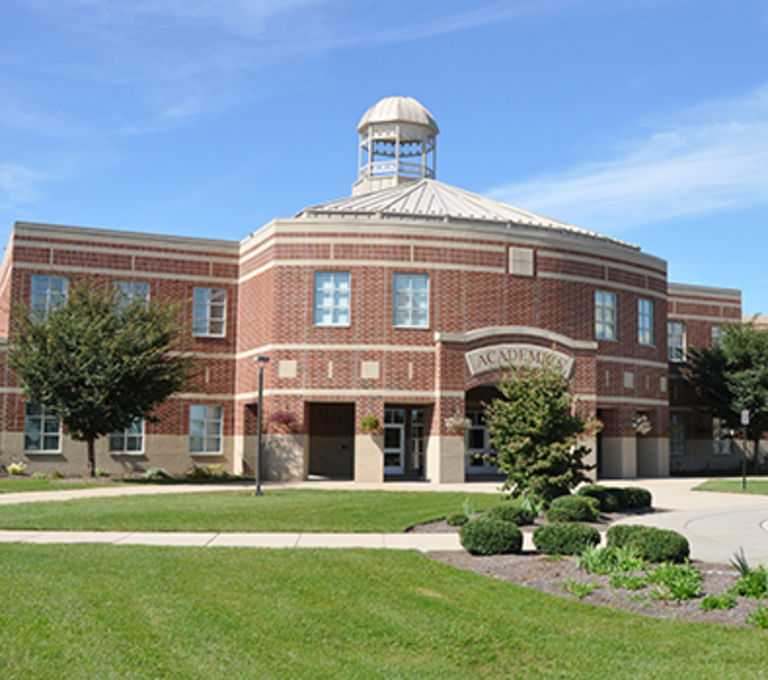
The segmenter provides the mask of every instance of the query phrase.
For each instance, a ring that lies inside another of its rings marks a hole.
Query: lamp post
[[[258,365],[259,372],[258,383],[258,391],[257,414],[258,423],[257,430],[257,448],[255,466],[255,487],[254,496],[262,496],[261,481],[262,443],[263,415],[263,373],[265,364],[269,362],[269,356],[260,356],[253,357],[253,362]]]

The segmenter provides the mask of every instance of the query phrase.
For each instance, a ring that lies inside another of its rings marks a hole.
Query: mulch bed
[[[509,555],[475,556],[463,551],[435,551],[425,553],[431,559],[493,578],[510,582],[557,596],[576,599],[563,588],[566,581],[597,583],[599,587],[583,598],[583,602],[620,609],[647,616],[745,627],[747,615],[754,611],[761,601],[742,597],[736,597],[736,606],[730,610],[718,611],[704,611],[700,609],[701,598],[678,602],[655,599],[649,594],[656,586],[651,586],[635,591],[614,589],[609,584],[610,576],[591,574],[577,567],[574,558],[545,556],[534,552]],[[704,576],[702,597],[709,594],[719,595],[732,588],[739,574],[729,566],[694,561],[690,563],[699,568]],[[443,519],[414,527],[408,531],[420,533],[446,533],[457,532],[459,528],[447,525]],[[592,525],[605,531],[614,520],[628,515],[613,514],[601,517],[604,521]],[[537,524],[519,527],[523,530],[532,530],[547,522],[537,520]]]

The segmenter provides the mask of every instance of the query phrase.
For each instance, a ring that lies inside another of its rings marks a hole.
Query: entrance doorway
[[[490,444],[490,435],[488,427],[485,421],[485,405],[501,395],[494,385],[484,385],[471,389],[466,393],[465,402],[465,415],[469,422],[465,435],[466,457],[466,476],[490,476],[495,477],[500,474],[497,467],[488,459],[496,452]]]
[[[308,407],[309,431],[309,475],[335,479],[353,479],[354,469],[354,422],[355,406],[351,403],[310,403]]]
[[[409,479],[423,479],[424,465],[425,437],[424,432],[424,407],[402,406],[386,406],[384,413],[384,474],[388,476],[397,476]]]

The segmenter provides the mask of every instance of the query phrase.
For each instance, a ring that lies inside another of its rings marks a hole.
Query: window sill
[[[427,326],[399,326],[395,325],[392,329],[399,330],[414,330],[429,331],[431,327]]]
[[[348,324],[334,324],[313,324],[313,328],[351,328],[351,324],[347,323]]]
[[[24,450],[22,454],[29,456],[41,455],[50,456],[63,456],[63,452],[60,450]]]
[[[218,339],[227,338],[226,334],[216,334],[192,333],[193,338],[199,338],[203,339],[205,338],[214,339]]]
[[[223,456],[223,451],[218,451],[216,452],[189,452],[189,455],[193,457],[219,457]]]
[[[110,456],[118,457],[131,456],[133,457],[146,456],[146,453],[143,451],[109,451]]]

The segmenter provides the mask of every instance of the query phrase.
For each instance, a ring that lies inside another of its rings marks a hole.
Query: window
[[[143,301],[146,307],[149,301],[150,286],[148,282],[130,281],[122,281],[118,280],[116,283],[116,302],[118,310],[122,312],[127,306],[136,301]]]
[[[61,427],[59,417],[46,407],[30,403],[26,403],[24,449],[31,452],[58,452],[60,448]]]
[[[422,328],[428,327],[428,297],[429,276],[425,274],[394,274],[394,326],[399,327]]]
[[[110,453],[139,453],[143,451],[144,420],[140,418],[134,421],[131,425],[120,432],[114,432],[109,435],[109,449]]]
[[[714,347],[719,346],[722,339],[725,333],[725,329],[721,326],[711,326],[711,345]]]
[[[682,362],[685,358],[686,343],[685,334],[685,323],[672,321],[668,323],[667,337],[668,339],[668,358],[670,362]]]
[[[612,340],[616,340],[616,293],[601,291],[595,291],[595,336],[597,339]]]
[[[314,325],[343,326],[350,324],[350,274],[346,272],[322,272],[314,272]]]
[[[221,453],[222,411],[222,406],[190,405],[190,453]]]
[[[195,287],[193,300],[194,304],[192,331],[194,335],[209,336],[225,336],[226,305],[226,290],[218,288],[201,288]]]
[[[510,274],[525,276],[534,276],[534,253],[533,249],[527,248],[510,247],[509,252],[509,266]]]
[[[680,414],[670,414],[669,425],[669,452],[671,456],[680,456],[686,454],[686,423],[685,416]]]
[[[638,301],[638,343],[645,345],[654,345],[654,306],[653,301],[641,298]]]
[[[65,277],[42,275],[31,275],[31,282],[30,306],[32,310],[44,318],[57,305],[66,299],[68,283],[68,279]]]

